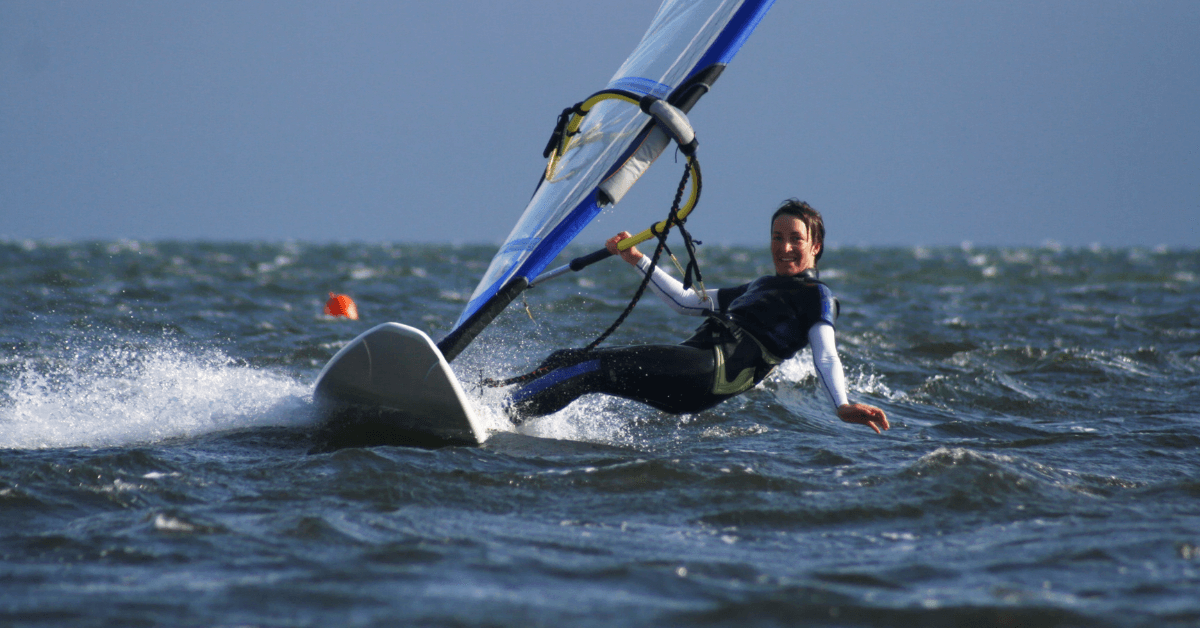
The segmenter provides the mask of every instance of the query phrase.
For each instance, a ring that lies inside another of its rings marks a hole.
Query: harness
[[[712,392],[718,395],[734,395],[749,389],[766,377],[784,359],[777,356],[762,340],[733,320],[728,312],[710,310],[705,312],[708,320],[698,329],[697,333],[683,344],[700,347],[711,346],[714,352],[715,370]],[[809,269],[796,277],[807,284],[821,284],[816,269]]]
[[[758,339],[735,323],[725,313],[709,310],[704,313],[708,320],[683,344],[698,347],[711,347],[714,354],[715,369],[712,390],[715,395],[735,395],[751,388],[764,378],[782,360],[772,354]],[[736,375],[730,380],[730,370],[737,370]]]

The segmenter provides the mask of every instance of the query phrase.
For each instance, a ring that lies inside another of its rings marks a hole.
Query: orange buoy
[[[348,295],[329,293],[330,299],[325,303],[324,313],[333,317],[343,316],[353,320],[358,320],[358,315],[357,306]]]

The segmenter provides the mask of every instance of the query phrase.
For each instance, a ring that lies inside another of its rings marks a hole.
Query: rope
[[[691,169],[685,168],[668,217],[666,226],[658,236],[658,244],[652,257],[650,265],[643,279],[631,300],[619,317],[598,337],[582,350],[586,353],[593,350],[617,329],[625,320],[635,307],[648,286],[662,253],[666,247],[666,241],[670,228],[674,225],[678,225],[682,228],[683,221],[678,217],[679,204],[690,177]]]

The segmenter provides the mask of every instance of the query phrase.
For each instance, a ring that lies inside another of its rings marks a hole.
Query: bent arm
[[[836,350],[834,327],[827,322],[822,321],[812,326],[809,331],[809,341],[812,349],[814,365],[820,384],[833,405],[838,416],[844,422],[866,425],[878,433],[891,428],[886,415],[880,408],[860,403],[850,403],[847,396],[845,379],[842,364]]]
[[[685,290],[681,282],[660,268],[656,266],[650,280],[649,286],[654,293],[677,313],[696,316],[703,316],[705,311],[717,309],[717,289],[708,289],[704,291],[704,297],[694,289],[690,288]],[[650,267],[650,258],[644,255],[636,261],[636,266],[644,275]]]
[[[716,301],[717,289],[707,290],[702,294],[692,289],[684,290],[682,283],[656,266],[649,282],[650,288],[656,295],[678,313],[696,316],[703,316],[705,311],[716,309]],[[620,252],[618,245],[621,241],[630,237],[630,233],[622,231],[605,242],[606,250],[615,255],[619,255],[623,260],[639,269],[644,277],[650,266],[650,258],[644,255],[635,247]]]

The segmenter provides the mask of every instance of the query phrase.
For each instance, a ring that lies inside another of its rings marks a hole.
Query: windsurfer
[[[650,345],[604,348],[586,352],[571,350],[553,353],[539,369],[546,371],[511,394],[506,410],[518,421],[558,411],[583,394],[602,393],[639,401],[666,412],[678,414],[701,412],[758,384],[777,364],[810,345],[819,382],[842,422],[866,425],[878,433],[891,427],[882,409],[848,400],[842,365],[836,351],[834,331],[839,305],[826,285],[819,281],[816,266],[823,252],[824,226],[820,214],[808,204],[791,198],[777,209],[771,219],[771,253],[776,273],[734,288],[708,289],[702,294],[693,289],[684,290],[682,283],[656,267],[649,285],[658,296],[680,314],[708,317],[693,336],[678,345]],[[606,241],[606,248],[645,274],[651,263],[635,246],[621,253],[616,245],[631,234],[623,232]]]

